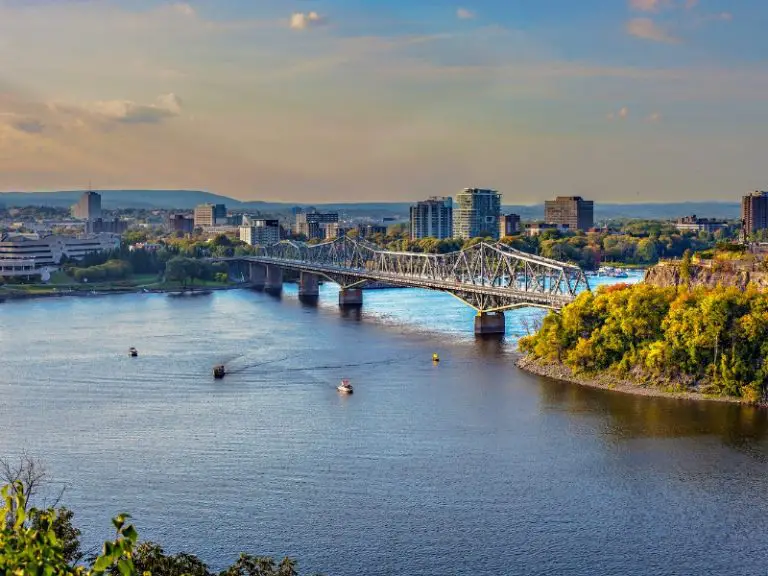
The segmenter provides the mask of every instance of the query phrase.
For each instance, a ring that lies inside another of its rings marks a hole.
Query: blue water
[[[295,286],[287,286],[282,298],[244,290],[186,299],[149,294],[31,301],[0,304],[0,454],[16,454],[22,447],[45,462],[54,480],[67,486],[64,502],[74,510],[88,546],[110,535],[109,516],[122,511],[132,512],[142,537],[160,542],[168,551],[191,550],[218,570],[236,559],[238,552],[296,556],[304,572],[321,571],[329,575],[625,574],[764,574],[768,538],[767,413],[750,408],[640,397],[577,387],[528,375],[513,367],[514,338],[522,332],[518,312],[507,314],[507,341],[474,340],[471,311],[449,296],[413,290],[370,291],[360,314],[339,311],[334,286],[324,284],[317,308],[298,303]],[[356,394],[344,398],[334,390],[340,378],[350,378]],[[211,366],[225,361],[231,373],[220,383],[211,378]],[[128,358],[128,346],[139,348],[139,358]],[[439,366],[430,361],[432,352],[441,354]]]

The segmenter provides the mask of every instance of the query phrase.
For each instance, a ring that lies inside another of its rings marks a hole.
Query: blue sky
[[[207,0],[180,2],[149,0],[0,0],[0,189],[33,190],[94,186],[205,189],[242,198],[313,202],[351,200],[414,200],[432,194],[451,194],[468,185],[499,188],[508,203],[536,203],[555,194],[581,194],[599,201],[735,199],[748,190],[766,187],[762,133],[768,121],[768,46],[761,39],[768,20],[768,4],[756,0],[477,0],[473,2],[354,0]]]

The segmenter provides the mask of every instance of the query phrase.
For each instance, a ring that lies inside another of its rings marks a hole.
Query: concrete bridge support
[[[249,279],[252,286],[258,290],[263,290],[265,286],[267,271],[265,265],[254,263],[249,263]]]
[[[300,277],[298,294],[299,298],[302,302],[312,303],[317,302],[319,295],[319,276],[315,274],[305,272],[301,272]]]
[[[476,315],[474,323],[475,336],[498,335],[505,335],[505,316],[503,312],[483,313],[481,312]]]
[[[356,288],[347,288],[349,289],[342,288],[339,293],[339,305],[342,307],[361,307],[363,303],[363,293],[362,289]]]
[[[283,282],[283,268],[275,265],[266,265],[266,276],[265,291],[271,294],[279,294],[282,292]]]

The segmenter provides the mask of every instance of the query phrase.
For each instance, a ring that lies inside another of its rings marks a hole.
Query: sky
[[[768,109],[768,44],[763,39],[768,20],[767,0],[459,0],[190,0],[184,3],[155,0],[0,0],[0,191],[32,191],[66,189],[178,189],[206,190],[245,200],[301,202],[412,201],[432,195],[453,195],[464,187],[495,187],[508,205],[537,203],[556,195],[581,195],[599,202],[737,200],[745,191],[768,188],[765,145]]]

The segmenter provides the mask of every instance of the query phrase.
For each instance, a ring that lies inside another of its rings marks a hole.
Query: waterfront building
[[[517,214],[511,213],[500,216],[500,228],[499,226],[500,237],[513,236],[519,234],[521,231],[521,217]]]
[[[313,212],[299,213],[296,214],[296,220],[294,232],[298,235],[302,235],[309,239],[322,239],[326,237],[326,229],[329,224],[338,223],[339,219],[338,213],[322,213],[314,211]]]
[[[0,237],[0,260],[34,260],[35,267],[50,266],[57,266],[61,261],[62,257],[78,260],[91,253],[97,252],[118,250],[120,246],[120,237],[112,234],[96,234],[80,237],[74,237],[58,235],[53,235],[41,237],[19,236],[6,236]]]
[[[456,207],[453,211],[453,237],[467,239],[480,236],[498,239],[499,235],[499,224],[501,208],[501,196],[496,190],[472,188],[466,188],[456,196]]]
[[[280,226],[278,220],[270,219],[258,219],[252,220],[244,215],[242,223],[239,229],[239,237],[241,241],[251,246],[260,245],[269,245],[278,243],[280,240]]]
[[[567,225],[570,230],[579,230],[586,231],[594,227],[594,201],[585,200],[579,196],[559,196],[554,200],[545,201],[545,222],[565,226]]]
[[[527,224],[526,223],[525,230],[526,235],[530,237],[539,235],[543,232],[551,230],[563,233],[567,232],[571,229],[568,225],[540,222],[533,223]]]
[[[431,237],[439,239],[451,238],[453,234],[453,202],[451,198],[445,197],[431,197],[424,201],[421,201],[410,207],[410,238],[414,240]]]
[[[741,210],[742,230],[743,234],[748,235],[763,230],[768,229],[768,192],[764,191],[756,191],[743,196]]]
[[[172,232],[179,232],[183,234],[191,234],[194,230],[194,219],[181,214],[171,214],[168,218],[167,227]]]
[[[221,225],[227,225],[227,212],[225,204],[203,204],[197,206],[194,211],[194,226],[197,228],[204,228]]]
[[[35,262],[33,259],[15,260],[10,260],[0,259],[0,278],[41,276],[43,273],[43,269],[35,267]]]
[[[710,233],[713,233],[719,230],[725,230],[728,228],[728,224],[724,221],[713,219],[703,218],[699,218],[695,215],[683,217],[678,219],[675,224],[676,229],[681,232],[692,232],[697,233],[702,231]]]
[[[106,233],[120,235],[124,234],[128,228],[128,222],[119,218],[109,219],[96,218],[87,220],[85,226],[85,232],[88,234],[99,234]]]
[[[72,206],[71,211],[73,218],[83,220],[95,219],[100,218],[102,214],[101,203],[101,195],[91,190],[84,192],[80,199],[76,204]]]

